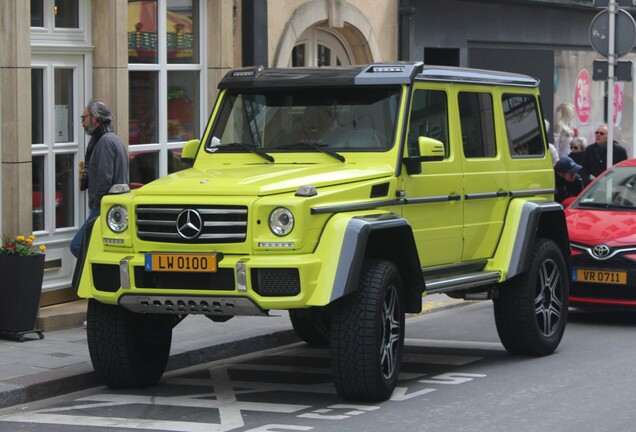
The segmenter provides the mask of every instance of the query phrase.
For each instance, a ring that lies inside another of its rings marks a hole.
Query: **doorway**
[[[83,55],[38,55],[32,57],[31,73],[32,97],[32,172],[33,180],[32,213],[33,231],[38,243],[45,243],[47,248],[43,288],[42,305],[51,304],[69,300],[75,295],[69,289],[76,260],[69,251],[69,243],[85,219],[85,196],[78,191],[78,166],[83,157],[86,140],[80,120],[85,98],[85,71]],[[65,298],[51,299],[56,296]]]

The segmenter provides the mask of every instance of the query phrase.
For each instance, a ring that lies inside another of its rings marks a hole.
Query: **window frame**
[[[168,63],[167,46],[167,23],[166,16],[168,8],[167,0],[157,0],[157,63],[128,63],[128,73],[135,72],[152,72],[157,74],[157,108],[156,119],[158,126],[156,142],[129,145],[128,150],[130,156],[142,152],[158,152],[158,177],[168,175],[168,152],[181,149],[187,140],[177,141],[170,141],[168,135],[168,77],[170,72],[198,72],[199,103],[198,110],[192,113],[198,123],[198,139],[202,133],[205,125],[207,106],[207,81],[206,77],[207,51],[207,33],[204,21],[206,15],[207,2],[203,0],[197,0],[197,6],[193,5],[193,13],[198,14],[198,35],[199,39],[195,44],[199,51],[197,63]],[[130,103],[134,102],[131,98]]]

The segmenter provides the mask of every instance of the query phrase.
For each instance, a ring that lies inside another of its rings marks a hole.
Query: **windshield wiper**
[[[327,144],[321,144],[309,142],[298,142],[291,144],[285,144],[278,147],[282,149],[305,148],[310,148],[319,151],[328,155],[342,162],[345,162],[345,157],[338,153],[328,148],[327,149]]]
[[[275,159],[270,155],[262,150],[255,144],[248,144],[236,142],[235,143],[231,143],[219,145],[214,145],[209,147],[209,149],[214,149],[222,151],[226,149],[234,149],[239,148],[256,154],[260,156],[270,162],[275,162]]]

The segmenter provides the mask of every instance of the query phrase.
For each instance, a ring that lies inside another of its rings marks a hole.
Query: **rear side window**
[[[494,125],[493,107],[492,96],[488,93],[477,93],[461,92],[458,96],[459,109],[461,128],[463,150],[466,158],[486,158],[496,156],[496,145]]]
[[[545,153],[546,146],[543,139],[542,130],[542,125],[540,120],[537,102],[535,97],[531,95],[507,94],[502,95],[502,102],[505,119],[507,135],[510,152],[513,158],[532,156],[542,157]]]

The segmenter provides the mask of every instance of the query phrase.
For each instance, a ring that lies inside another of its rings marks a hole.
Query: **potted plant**
[[[13,337],[23,341],[26,333],[37,333],[42,340],[43,336],[41,330],[34,329],[38,311],[43,279],[45,251],[46,247],[42,245],[38,246],[34,244],[35,236],[26,237],[19,235],[11,238],[5,236],[0,247],[0,335]]]

